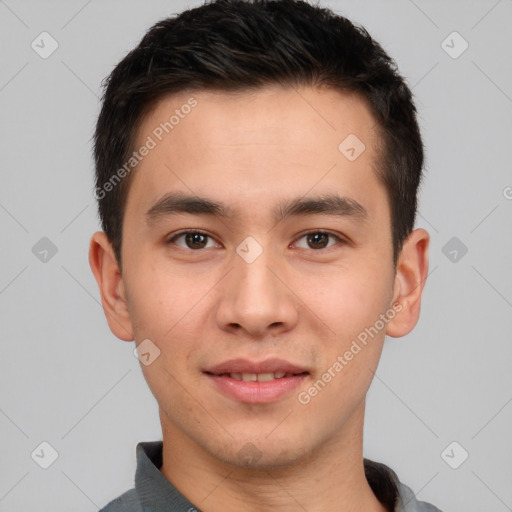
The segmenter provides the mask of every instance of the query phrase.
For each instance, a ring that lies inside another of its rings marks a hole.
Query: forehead
[[[249,135],[254,144],[279,144],[302,143],[304,148],[308,147],[308,141],[323,139],[323,147],[337,147],[341,136],[356,133],[369,144],[376,135],[376,123],[365,100],[358,94],[351,92],[342,93],[331,88],[297,87],[274,85],[259,89],[233,92],[203,90],[199,91],[186,91],[164,97],[157,102],[145,116],[137,133],[138,143],[147,135],[152,133],[157,139],[171,135],[176,142],[190,142],[189,135],[193,132],[197,142],[206,142],[210,145],[221,144],[234,145],[238,143],[247,145]]]
[[[234,93],[214,91],[188,91],[162,98],[143,119],[137,133],[135,149],[148,145],[153,146],[137,165],[130,188],[129,198],[134,196],[140,207],[146,206],[172,189],[204,196],[225,197],[228,193],[242,205],[244,201],[262,205],[261,200],[280,197],[287,193],[294,196],[307,194],[309,190],[325,194],[340,185],[353,195],[363,195],[370,185],[379,188],[375,172],[378,131],[376,123],[366,103],[357,94],[341,93],[332,89],[300,88],[275,86],[262,89]]]

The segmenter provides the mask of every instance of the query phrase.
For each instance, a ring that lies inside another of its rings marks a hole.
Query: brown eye
[[[209,240],[213,240],[210,236],[202,232],[192,231],[186,231],[188,232],[183,232],[176,235],[169,240],[168,240],[167,244],[175,243],[180,247],[193,250],[198,250],[206,248]],[[176,241],[181,239],[185,240],[184,241],[185,245]]]
[[[201,249],[205,247],[207,238],[205,235],[198,233],[189,233],[185,235],[185,241],[188,247],[192,249]]]
[[[316,231],[305,234],[298,239],[306,239],[306,247],[303,246],[299,248],[313,249],[318,250],[327,248],[335,244],[329,244],[329,238],[333,239],[338,242],[344,242],[340,238],[333,234],[328,232],[320,231]]]

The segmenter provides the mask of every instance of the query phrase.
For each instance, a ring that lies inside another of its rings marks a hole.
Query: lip
[[[275,402],[284,397],[299,386],[301,383],[309,374],[304,374],[294,375],[264,382],[247,382],[234,379],[228,376],[224,376],[209,374],[205,374],[213,383],[217,389],[225,395],[240,402],[255,404],[263,404]]]
[[[289,374],[309,373],[307,369],[291,363],[285,360],[277,358],[268,359],[260,362],[251,361],[243,358],[239,358],[226,361],[209,368],[204,372],[219,375],[225,373],[274,373],[280,371]]]
[[[297,388],[309,374],[308,370],[284,360],[275,358],[259,362],[250,361],[245,359],[233,359],[214,366],[203,372],[214,385],[216,389],[226,396],[239,402],[254,404],[263,404],[275,402],[283,398]],[[263,382],[255,381],[248,382],[231,378],[228,374],[233,373],[274,373],[281,372],[289,375],[281,378]]]

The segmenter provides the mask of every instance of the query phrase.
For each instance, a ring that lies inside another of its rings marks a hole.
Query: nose
[[[287,277],[284,265],[271,255],[271,251],[265,249],[256,260],[249,262],[235,253],[233,260],[233,267],[224,280],[220,293],[219,303],[216,312],[216,320],[219,327],[223,330],[231,332],[244,332],[254,338],[260,338],[272,334],[273,336],[291,329],[295,326],[298,320],[298,299],[293,293],[291,283],[287,283]]]

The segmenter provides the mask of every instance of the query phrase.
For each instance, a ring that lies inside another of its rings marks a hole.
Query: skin
[[[195,91],[163,98],[141,123],[136,147],[192,95],[199,103],[137,166],[128,196],[123,227],[122,257],[124,270],[120,273],[111,245],[103,232],[94,233],[90,243],[90,264],[99,286],[104,310],[113,334],[125,341],[150,339],[162,351],[152,364],[140,367],[159,405],[163,436],[163,465],[160,472],[198,507],[207,512],[254,511],[384,511],[365,479],[362,454],[365,399],[380,357],[385,336],[400,337],[411,331],[417,323],[423,286],[427,275],[429,235],[424,229],[415,229],[405,242],[395,270],[393,266],[390,209],[386,191],[375,173],[377,133],[375,121],[365,103],[355,95],[305,87],[297,90],[278,86],[236,94]],[[221,394],[201,370],[237,356],[258,361],[277,356],[311,371],[298,389],[271,404],[245,404]],[[335,192],[358,202],[367,210],[366,218],[320,214],[291,217],[276,223],[270,211],[280,201]],[[162,216],[149,223],[144,213],[167,192],[191,193],[227,204],[236,212],[232,218],[186,214]],[[311,387],[361,333],[395,304],[402,309],[306,406],[297,401],[298,393]],[[210,237],[205,248],[187,245],[185,237],[166,244],[173,234],[188,227],[202,230]],[[349,161],[337,148],[349,133],[356,134],[367,148],[355,161]],[[257,240],[264,252],[249,264],[235,250],[248,235]],[[326,229],[335,236],[320,240],[326,247],[312,245],[304,234]],[[257,450],[253,463],[244,462],[239,451],[253,445]]]

